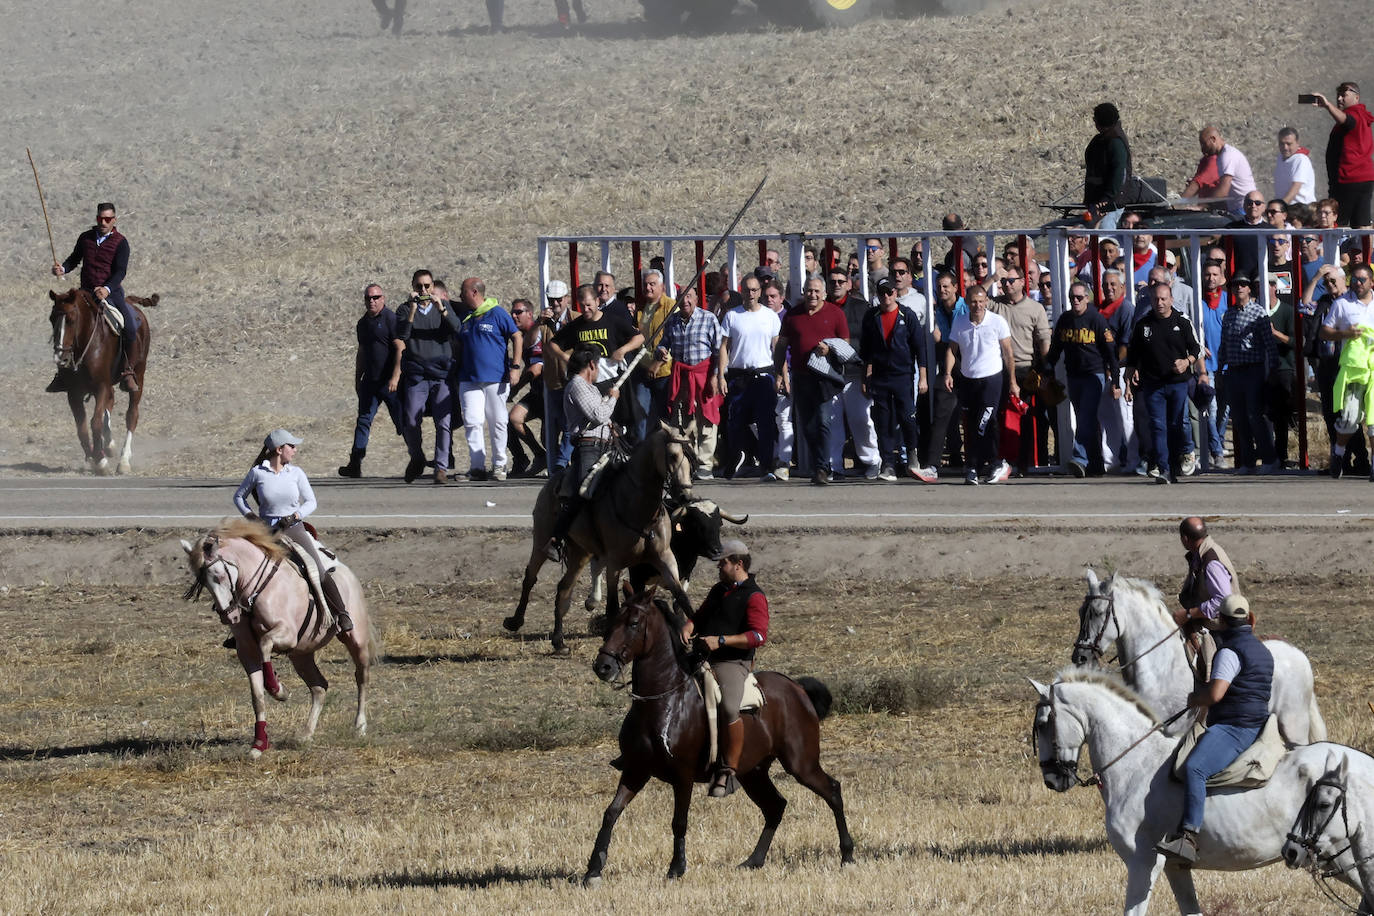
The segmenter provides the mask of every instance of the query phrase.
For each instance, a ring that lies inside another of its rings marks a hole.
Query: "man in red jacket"
[[[1314,105],[1325,108],[1334,121],[1326,152],[1326,161],[1330,196],[1338,201],[1341,215],[1352,228],[1367,228],[1374,224],[1371,202],[1374,201],[1374,135],[1371,131],[1374,115],[1361,103],[1358,84],[1350,81],[1340,83],[1334,103],[1321,94],[1314,93]]]

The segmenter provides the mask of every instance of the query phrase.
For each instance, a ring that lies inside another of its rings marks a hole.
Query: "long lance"
[[[737,212],[729,225],[720,236],[703,262],[703,266],[713,260],[761,192],[768,178],[766,172],[751,194]],[[664,327],[669,318],[679,309],[681,301],[698,284],[703,272],[699,269],[694,271],[691,280],[679,293],[671,307],[660,323],[660,328]],[[621,380],[617,382],[616,387],[629,375],[629,369],[621,375]],[[635,359],[636,364],[646,351],[642,349],[640,356]]]
[[[26,152],[33,172],[48,235],[54,266],[59,266],[60,262],[57,259],[51,226],[41,185],[34,161],[30,151],[27,147]]]

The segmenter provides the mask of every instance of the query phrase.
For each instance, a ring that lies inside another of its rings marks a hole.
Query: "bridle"
[[[74,357],[75,347],[75,339],[78,333],[77,325],[74,321],[73,342],[69,347],[66,343],[67,310],[64,306],[54,326],[53,345],[54,362],[59,369],[77,370],[83,365],[97,336],[94,330],[89,334],[86,345],[79,358]],[[79,296],[73,300],[72,306],[80,312],[82,300]],[[95,320],[100,321],[97,313]]]
[[[1115,606],[1114,594],[1095,594],[1090,592],[1085,598],[1079,612],[1080,628],[1073,647],[1075,651],[1082,649],[1091,652],[1096,663],[1100,666],[1104,666],[1103,657],[1106,651],[1101,646],[1102,640],[1107,631],[1109,625],[1114,626],[1119,639],[1122,630]],[[1175,626],[1156,642],[1132,658],[1121,663],[1120,668],[1123,674],[1142,659],[1181,632],[1181,627]],[[1106,601],[1107,608],[1095,633],[1089,634],[1089,626],[1091,619],[1089,609],[1094,601]],[[1105,664],[1109,664],[1119,658],[1119,653],[1106,660]]]
[[[1317,885],[1328,898],[1350,912],[1359,914],[1367,911],[1346,903],[1328,883],[1328,879],[1342,876],[1374,858],[1374,854],[1354,858],[1354,844],[1362,828],[1351,831],[1347,804],[1348,792],[1346,785],[1337,777],[1327,774],[1317,781],[1309,791],[1295,822],[1302,832],[1289,832],[1286,837],[1288,841],[1307,851],[1311,860],[1310,870]],[[1323,853],[1318,849],[1324,833],[1338,815],[1340,815],[1345,845],[1333,852]],[[1338,794],[1338,802],[1333,804],[1320,824],[1313,826],[1317,813],[1317,797],[1321,789],[1334,789]],[[1343,867],[1337,866],[1337,860],[1348,853],[1352,856],[1350,864]]]
[[[649,695],[642,695],[631,690],[630,694],[632,702],[646,702],[661,699],[680,692],[688,683],[694,683],[693,679],[685,674],[678,664],[679,677],[675,685],[667,690],[660,693]],[[598,658],[604,656],[615,660],[622,676],[630,670],[632,659],[629,655],[630,643],[626,639],[616,651],[608,651],[604,643],[597,654]],[[632,686],[632,680],[623,678],[618,681],[610,682],[611,689],[622,690]],[[630,626],[628,618],[623,626]],[[672,638],[671,628],[669,628],[669,638]]]
[[[205,588],[210,586],[209,579],[210,571],[217,565],[221,566],[228,581],[231,600],[227,606],[220,608],[212,587],[212,601],[223,624],[233,626],[244,615],[252,616],[257,601],[282,564],[280,559],[273,561],[269,556],[265,555],[240,592],[241,570],[237,564],[223,555],[219,548],[221,541],[219,534],[211,534],[202,543],[202,551],[208,546],[214,546],[214,558],[202,565],[196,576],[195,582],[188,588],[183,597],[188,600],[198,599]]]
[[[1054,700],[1054,685],[1050,685],[1047,696],[1042,696],[1037,704],[1032,733],[1032,744],[1042,771],[1048,770],[1070,780],[1078,787],[1101,786],[1103,774],[1156,732],[1168,727],[1191,710],[1186,707],[1153,726],[1114,757],[1099,767],[1087,778],[1078,777],[1079,755],[1077,749],[1070,755],[1066,755],[1058,740],[1057,727],[1057,712]],[[1048,762],[1039,758],[1039,742],[1038,735],[1041,709],[1047,710],[1045,723],[1051,737],[1050,746],[1052,757]]]

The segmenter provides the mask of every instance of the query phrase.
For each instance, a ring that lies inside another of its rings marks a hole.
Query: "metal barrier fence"
[[[921,275],[915,287],[924,297],[926,327],[933,327],[936,244],[945,249],[939,258],[953,274],[961,296],[969,283],[973,258],[980,252],[988,257],[989,270],[999,250],[1015,252],[1028,296],[1034,291],[1029,276],[1031,263],[1042,253],[1053,278],[1051,302],[1045,303],[1051,325],[1068,306],[1066,293],[1081,271],[1072,250],[1086,238],[1090,284],[1100,296],[1103,270],[1099,248],[1104,238],[1114,239],[1124,257],[1133,257],[1133,238],[1150,235],[1153,252],[1142,271],[1164,260],[1166,249],[1176,251],[1179,278],[1192,287],[1192,302],[1178,304],[1193,323],[1201,341],[1204,301],[1200,278],[1204,243],[1213,240],[1225,251],[1227,265],[1234,265],[1237,247],[1254,238],[1259,272],[1257,296],[1267,302],[1269,269],[1266,242],[1274,236],[1319,237],[1322,250],[1320,261],[1303,260],[1301,245],[1291,244],[1293,308],[1298,309],[1312,273],[1323,264],[1339,264],[1342,242],[1356,238],[1365,263],[1370,263],[1374,232],[1347,229],[1287,228],[1125,229],[1097,230],[1082,226],[973,231],[885,230],[864,232],[737,234],[727,238],[723,264],[727,269],[729,290],[739,290],[742,273],[766,264],[769,251],[778,251],[782,278],[805,276],[805,247],[814,246],[821,269],[828,270],[841,257],[851,254],[841,248],[847,242],[859,256],[859,272],[854,293],[872,301],[866,246],[871,239],[886,249],[887,262],[906,256],[920,265]],[[539,237],[537,250],[540,295],[555,274],[551,262],[554,246],[565,245],[568,283],[574,290],[585,273],[630,271],[637,299],[643,296],[642,273],[655,254],[663,258],[664,290],[673,291],[683,262],[688,274],[720,269],[705,262],[706,245],[716,243],[717,235],[564,235]],[[1296,391],[1300,465],[1308,467],[1305,400],[1306,380],[1302,323],[1295,315]],[[1059,408],[1056,439],[1062,460],[1040,469],[1059,467],[1068,460],[1066,447],[1073,435],[1073,414],[1066,400]],[[789,306],[800,300],[800,283],[789,287]],[[1135,283],[1128,283],[1127,296],[1133,303]],[[1043,247],[1033,243],[1043,237]]]

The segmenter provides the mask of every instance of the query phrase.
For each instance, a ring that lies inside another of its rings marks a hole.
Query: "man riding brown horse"
[[[120,387],[131,394],[140,389],[135,374],[138,321],[134,310],[126,301],[122,285],[128,266],[130,247],[128,241],[116,228],[116,210],[113,203],[103,202],[97,205],[96,224],[79,236],[71,253],[62,264],[53,264],[52,271],[54,276],[60,277],[81,265],[80,286],[102,302],[107,301],[119,310],[123,319],[121,357],[118,372]],[[72,375],[60,368],[45,390],[52,393],[69,391]]]

